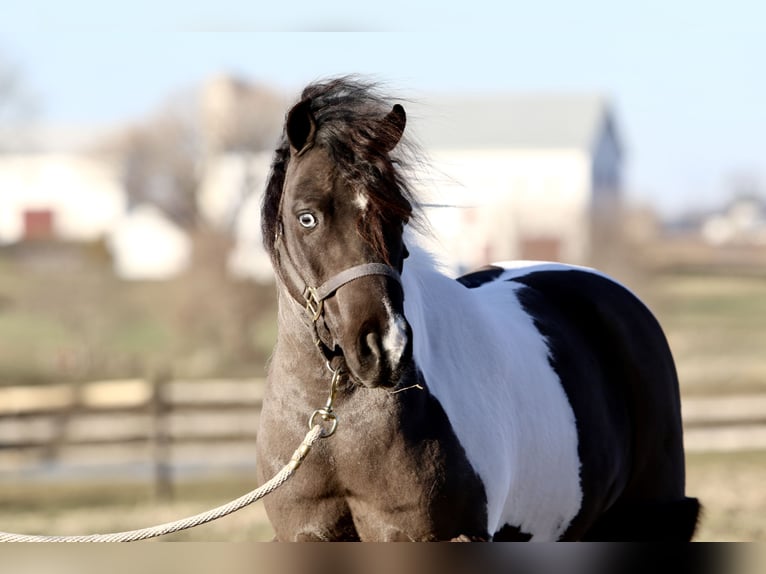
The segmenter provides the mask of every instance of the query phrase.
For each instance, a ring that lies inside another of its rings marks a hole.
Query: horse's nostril
[[[369,387],[388,386],[395,384],[409,363],[412,351],[411,331],[408,323],[399,315],[393,315],[385,325],[385,328],[380,328],[380,324],[374,321],[366,322],[360,330],[354,350],[347,355],[346,359],[350,369],[358,381]]]
[[[380,361],[382,351],[381,346],[381,340],[380,335],[373,331],[374,332],[368,332],[362,339],[360,347],[360,356],[367,360]]]

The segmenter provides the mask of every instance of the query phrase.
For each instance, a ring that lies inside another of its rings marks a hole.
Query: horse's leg
[[[359,537],[346,501],[339,497],[300,497],[280,496],[281,492],[273,492],[271,500],[265,499],[264,501],[269,519],[275,531],[275,541],[291,542],[306,541],[358,541]]]
[[[677,501],[657,502],[649,501],[618,504],[598,519],[585,535],[584,540],[613,541],[664,541],[687,542],[693,537],[700,511],[699,501],[695,498],[685,498]]]

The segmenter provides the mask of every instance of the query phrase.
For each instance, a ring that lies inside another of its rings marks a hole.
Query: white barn
[[[617,225],[620,195],[623,152],[610,106],[603,97],[585,95],[490,96],[436,97],[411,108],[410,118],[414,133],[429,156],[434,170],[423,190],[437,240],[436,249],[444,253],[446,261],[458,272],[503,259],[544,259],[580,263],[592,262],[596,238],[611,225]]]
[[[84,243],[104,240],[112,255],[115,273],[124,280],[154,280],[171,278],[186,269],[191,257],[191,242],[186,233],[160,212],[145,205],[129,206],[118,163],[104,158],[76,153],[40,153],[0,155],[0,246],[32,241],[51,241],[69,243]]]
[[[24,154],[0,155],[0,244],[10,244],[31,239],[54,239],[66,241],[93,241],[105,236],[122,216],[126,208],[126,197],[114,166],[101,160],[73,154],[44,153],[40,154]]]

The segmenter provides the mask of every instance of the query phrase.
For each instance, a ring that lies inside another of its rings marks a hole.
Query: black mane
[[[308,100],[316,123],[316,144],[327,150],[341,175],[348,184],[364,192],[369,201],[369,212],[372,216],[358,222],[359,232],[375,249],[385,257],[383,233],[388,226],[406,223],[413,217],[413,194],[403,174],[406,156],[411,155],[412,146],[402,140],[390,155],[387,151],[399,136],[387,122],[380,121],[391,111],[393,100],[379,94],[377,84],[352,76],[345,76],[312,83],[303,90],[299,101]],[[290,158],[290,147],[284,129],[273,160],[262,204],[261,222],[264,245],[268,253],[273,255],[279,207],[287,168]]]

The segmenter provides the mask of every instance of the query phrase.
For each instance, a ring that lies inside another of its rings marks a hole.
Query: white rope
[[[0,542],[130,542],[144,540],[177,532],[210,522],[233,513],[257,501],[277,489],[289,479],[305,458],[316,441],[332,433],[325,434],[321,425],[317,424],[312,427],[299,447],[294,453],[289,463],[284,466],[272,479],[260,487],[226,504],[205,512],[186,518],[156,526],[136,530],[114,533],[85,535],[61,536],[28,535],[0,532]]]

